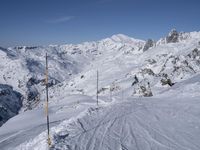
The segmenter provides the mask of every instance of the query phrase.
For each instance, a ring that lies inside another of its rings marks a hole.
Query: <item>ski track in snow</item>
[[[21,111],[18,115],[8,120],[0,129],[0,150],[44,150],[48,149],[46,141],[46,118],[43,111],[45,96],[45,91],[42,82],[44,75],[44,56],[47,51],[49,55],[49,75],[53,82],[59,82],[49,88],[49,107],[52,144],[51,150],[163,150],[200,150],[200,103],[199,99],[200,83],[200,64],[199,60],[200,56],[200,32],[192,32],[190,33],[179,33],[179,42],[173,43],[166,43],[166,39],[161,39],[153,44],[148,50],[143,52],[142,48],[146,44],[145,41],[134,39],[121,34],[96,42],[87,42],[75,45],[71,44],[67,45],[52,45],[45,47],[20,47],[16,48],[0,49],[0,55],[2,60],[0,76],[0,80],[1,84],[7,84],[13,86],[13,89],[26,96],[29,91],[27,83],[31,78],[41,82],[33,83],[30,87],[39,91],[40,100],[32,109],[25,112]],[[149,82],[153,96],[152,98],[137,97],[142,96],[141,87],[148,89],[147,84]],[[96,72],[97,68],[99,72],[99,107],[96,106]],[[176,84],[171,87],[168,85],[163,85],[162,79],[169,79]],[[135,83],[136,74],[139,82]],[[28,97],[25,96],[24,106]]]
[[[96,117],[100,120],[90,120],[91,115],[86,115],[83,119],[82,117],[83,122],[88,121],[95,124],[95,126],[91,128],[87,129],[87,123],[85,126],[86,131],[82,131],[82,132],[74,136],[70,137],[70,131],[69,133],[69,137],[62,140],[62,142],[56,141],[55,145],[55,149],[64,149],[62,146],[67,144],[69,149],[86,150],[90,150],[119,149],[120,145],[124,149],[148,150],[153,149],[180,150],[178,149],[186,150],[190,149],[197,150],[200,148],[200,143],[194,143],[192,144],[183,142],[187,139],[187,135],[183,134],[188,132],[181,129],[178,133],[176,130],[179,130],[178,125],[179,126],[182,120],[177,120],[176,122],[178,126],[173,126],[174,123],[170,125],[171,121],[171,115],[167,116],[168,111],[158,114],[154,114],[150,109],[157,110],[153,107],[149,107],[147,104],[151,102],[146,102],[141,105],[136,105],[141,103],[139,102],[133,102],[123,103],[117,106],[113,106],[110,109],[106,110],[100,118]],[[190,117],[190,114],[182,113],[181,116]],[[175,130],[177,132],[168,134],[167,132],[170,132],[171,128]],[[176,134],[176,136],[180,136],[180,142],[175,138],[173,134]],[[170,126],[163,126],[162,123],[166,121]],[[167,109],[174,111],[169,105]],[[193,138],[199,134],[196,133],[195,135],[191,135]],[[73,127],[67,127],[73,129],[77,127],[71,126]],[[162,107],[158,110],[162,110],[163,105],[161,102]],[[174,104],[178,107],[180,104]],[[199,121],[195,122],[199,125]],[[165,100],[165,103],[170,103]],[[162,118],[161,120],[157,118]],[[172,101],[169,102],[172,103]],[[129,106],[126,105],[129,104]]]

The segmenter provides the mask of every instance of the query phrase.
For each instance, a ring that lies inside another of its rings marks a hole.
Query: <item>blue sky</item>
[[[75,43],[79,43],[85,41],[99,40],[103,38],[108,37],[114,34],[122,33],[135,38],[144,39],[152,38],[157,39],[164,36],[173,28],[175,28],[179,31],[200,31],[200,0],[0,0],[0,46],[4,47],[22,45],[45,45],[52,44]]]

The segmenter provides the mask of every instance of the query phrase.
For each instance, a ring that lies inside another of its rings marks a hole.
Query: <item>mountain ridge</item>
[[[0,129],[0,138],[5,139],[2,144],[5,149],[14,145],[3,144],[4,142],[8,142],[3,135],[12,131],[13,134],[19,131],[27,129],[23,134],[30,134],[30,127],[38,128],[37,133],[44,130],[45,123],[42,117],[43,108],[46,94],[44,83],[45,65],[45,56],[48,52],[49,68],[49,95],[50,99],[49,104],[52,118],[52,122],[56,122],[60,123],[65,120],[78,115],[78,120],[75,119],[75,124],[83,123],[79,114],[89,109],[90,112],[99,113],[96,109],[96,72],[99,71],[99,105],[103,108],[108,106],[112,109],[112,105],[115,109],[115,103],[121,103],[126,106],[123,102],[129,100],[141,99],[141,104],[148,99],[170,99],[177,96],[177,107],[180,105],[178,101],[184,97],[183,99],[198,98],[199,81],[195,77],[200,73],[200,32],[180,33],[174,30],[164,37],[157,41],[150,39],[146,41],[136,39],[120,34],[94,42],[86,42],[79,44],[51,45],[47,46],[27,46],[4,48],[0,48],[0,58],[2,63],[0,65],[0,83],[12,86],[15,91],[21,93],[23,100],[23,105],[18,115],[8,120]],[[13,135],[12,137],[17,139],[18,145],[25,142],[24,149],[26,146],[26,139]],[[12,127],[12,123],[19,122],[24,119],[26,123],[21,126]],[[36,121],[32,125],[28,123],[31,116]],[[172,111],[168,105],[172,105],[166,102],[162,105],[167,105],[166,107]],[[55,137],[55,142],[62,145]],[[84,119],[86,122],[91,120]],[[63,132],[55,134],[60,135]],[[33,138],[38,136],[34,134]],[[34,141],[39,142],[36,138]],[[187,109],[186,105],[183,109]],[[147,112],[143,108],[142,111]],[[44,140],[44,136],[40,137]],[[192,99],[192,102],[197,101]],[[136,103],[129,103],[133,105]]]

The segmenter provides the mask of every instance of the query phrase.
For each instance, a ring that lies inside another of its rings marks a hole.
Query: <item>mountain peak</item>
[[[110,39],[116,42],[131,43],[137,43],[140,42],[138,43],[143,42],[141,43],[145,42],[142,40],[133,38],[123,34],[116,34],[112,36],[108,39]]]
[[[173,33],[177,33],[179,32],[175,29],[177,28],[172,28],[168,34],[169,36],[173,34]]]
[[[122,34],[114,34],[116,35],[112,35],[111,38],[115,38],[126,39],[131,38],[129,36]]]
[[[166,42],[169,43],[175,43],[179,41],[179,33],[175,30],[177,29],[172,29],[169,33],[167,37],[166,38]]]

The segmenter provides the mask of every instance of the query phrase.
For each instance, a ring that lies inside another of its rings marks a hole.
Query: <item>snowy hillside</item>
[[[0,48],[0,58],[2,63],[0,65],[0,84],[4,84],[12,86],[14,91],[16,91],[22,95],[23,105],[19,114],[8,120],[0,129],[0,149],[4,150],[17,148],[18,150],[31,149],[46,149],[46,129],[44,109],[45,93],[44,79],[45,67],[45,53],[48,52],[49,66],[49,79],[50,113],[52,146],[51,149],[72,149],[89,150],[97,149],[102,150],[110,149],[115,150],[140,149],[144,150],[155,149],[187,149],[196,150],[200,149],[200,136],[199,132],[200,124],[199,120],[200,108],[199,100],[200,82],[200,32],[180,33],[173,29],[167,36],[157,41],[150,39],[146,41],[136,39],[120,34],[95,42],[87,42],[75,45],[74,44],[28,47]],[[100,103],[98,107],[96,105],[96,75],[97,69],[99,72],[99,99]],[[16,114],[20,111],[18,107]]]

